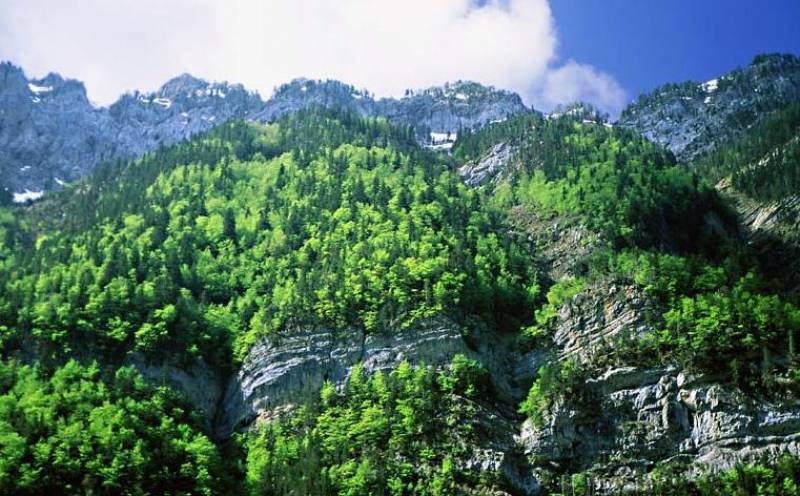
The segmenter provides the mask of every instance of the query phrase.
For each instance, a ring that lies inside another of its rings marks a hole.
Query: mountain
[[[413,126],[421,143],[445,149],[451,147],[460,128],[473,128],[528,110],[517,95],[472,83],[460,82],[411,94],[401,99],[375,99],[366,92],[337,81],[314,81],[299,79],[280,87],[267,102],[239,85],[207,82],[185,74],[168,81],[157,92],[125,94],[108,108],[95,106],[89,102],[82,83],[52,74],[41,80],[28,80],[20,68],[4,62],[0,67],[0,167],[3,179],[0,187],[16,201],[38,198],[44,190],[53,189],[84,176],[100,161],[138,157],[161,146],[172,144],[232,119],[247,119],[269,122],[287,113],[315,105],[345,108],[366,116],[385,117],[393,122]]]
[[[449,155],[421,146],[414,129],[361,115],[365,111],[314,107],[288,110],[268,124],[235,120],[135,160],[105,161],[74,186],[52,193],[30,206],[0,208],[0,461],[0,493],[22,494],[64,492],[228,494],[468,494],[618,493],[715,494],[720,484],[742,494],[799,480],[796,437],[800,429],[794,344],[800,329],[800,309],[760,269],[723,198],[698,173],[676,163],[671,153],[634,132],[605,124],[585,106],[551,117],[526,112],[460,135]],[[467,187],[455,166],[473,164],[494,153],[500,170]],[[141,105],[167,107],[196,90],[193,78],[178,78],[175,88]]]
[[[773,54],[756,56],[749,66],[732,71],[705,83],[691,82],[668,84],[638,98],[622,112],[619,121],[620,126],[637,131],[673,152],[682,163],[690,163],[725,141],[734,139],[768,114],[800,99],[800,59],[794,55]]]
[[[292,80],[266,101],[236,85],[211,84],[183,74],[150,95],[129,94],[106,110],[92,107],[81,85],[52,75],[35,82],[6,63],[3,97],[30,114],[2,114],[51,150],[44,137],[60,136],[66,127],[37,134],[37,119],[56,119],[62,106],[97,119],[77,122],[115,133],[110,153],[70,187],[56,189],[31,204],[0,206],[0,494],[493,494],[514,495],[571,494],[794,494],[800,483],[800,379],[797,341],[800,328],[798,157],[798,100],[768,105],[739,129],[718,138],[688,164],[636,127],[610,124],[588,104],[571,105],[548,115],[527,111],[515,95],[464,81],[384,100],[337,81]],[[765,56],[742,72],[777,64],[771,81],[725,103],[740,110],[769,87],[783,87],[791,57]],[[688,120],[667,97],[647,110],[656,117],[663,103],[677,121]],[[3,131],[17,151],[24,149],[4,123]]]

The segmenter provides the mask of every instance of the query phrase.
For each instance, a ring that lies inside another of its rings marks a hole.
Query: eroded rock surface
[[[422,321],[409,329],[385,335],[366,335],[359,330],[335,331],[325,329],[313,330],[309,329],[272,339],[265,339],[253,346],[239,371],[227,386],[219,431],[222,436],[247,425],[263,412],[285,404],[302,402],[305,394],[315,394],[327,379],[341,386],[354,364],[361,363],[367,373],[394,368],[404,360],[412,364],[446,364],[458,353],[470,353],[459,326],[444,317]]]

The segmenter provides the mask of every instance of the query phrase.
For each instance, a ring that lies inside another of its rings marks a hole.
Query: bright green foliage
[[[458,395],[473,395],[486,385],[486,371],[473,361],[457,356],[449,370],[438,372],[429,367],[411,367],[405,362],[388,374],[378,372],[367,378],[358,366],[353,371],[341,395],[330,383],[323,387],[319,400],[303,407],[288,418],[261,426],[257,434],[248,440],[248,484],[252,494],[282,495],[288,494],[347,495],[454,495],[458,486],[470,481],[470,474],[458,468],[458,460],[469,454],[469,442],[474,438],[475,405]]]
[[[718,495],[735,496],[800,496],[800,465],[795,457],[784,455],[773,465],[763,464],[739,465],[720,474],[703,477],[695,482],[689,482],[682,473],[676,474],[667,468],[657,468],[653,473],[653,489],[645,493],[657,496],[714,496]]]
[[[774,295],[757,294],[752,275],[737,282],[731,289],[698,294],[692,297],[682,297],[664,315],[664,329],[654,337],[655,345],[664,358],[677,360],[688,365],[699,364],[708,369],[723,368],[730,372],[735,382],[744,385],[749,382],[752,387],[759,379],[764,383],[769,383],[779,365],[772,361],[773,354],[782,355],[788,351],[789,358],[794,359],[795,340],[800,330],[800,309]],[[780,345],[788,345],[788,349]]]
[[[148,385],[132,369],[120,368],[109,385],[101,380],[97,365],[85,366],[71,360],[48,379],[43,377],[34,369],[12,361],[0,364],[0,493],[22,495],[61,494],[131,494],[195,494],[208,495],[219,494],[222,464],[216,446],[202,433],[197,420],[188,413],[188,406],[165,388],[156,389]]]
[[[224,126],[208,136],[158,153],[128,167],[119,165],[119,181],[101,178],[112,173],[102,167],[84,191],[64,192],[68,209],[90,210],[95,223],[58,229],[32,215],[29,235],[36,240],[22,249],[24,260],[0,274],[5,287],[0,298],[0,322],[8,323],[14,337],[35,343],[39,354],[50,362],[78,347],[87,347],[107,358],[119,358],[134,349],[150,357],[204,358],[223,370],[230,366],[232,349],[240,359],[257,338],[275,332],[288,332],[300,325],[322,325],[336,328],[359,327],[369,331],[396,330],[417,319],[459,309],[491,321],[506,314],[524,319],[537,283],[531,260],[503,227],[503,213],[487,205],[480,192],[469,191],[452,172],[432,155],[403,141],[410,138],[384,123],[331,112],[311,111],[294,115],[267,127],[241,123]]]
[[[531,387],[525,400],[520,404],[519,412],[528,416],[536,427],[543,427],[545,420],[545,415],[555,402],[568,397],[573,401],[583,392],[581,387],[585,378],[585,372],[577,361],[573,359],[562,361],[554,361],[544,365],[538,370],[536,379]]]
[[[546,119],[533,115],[521,115],[459,140],[453,153],[462,158],[475,158],[486,143],[505,141],[514,145],[516,158],[522,166],[506,185],[500,185],[495,200],[505,208],[520,204],[541,216],[560,216],[565,220],[576,219],[601,232],[617,246],[660,247],[685,251],[700,246],[714,246],[718,233],[695,217],[695,212],[715,212],[724,219],[728,218],[714,191],[686,168],[676,166],[672,156],[642,137],[617,128],[610,128],[596,121],[593,112]]]
[[[534,340],[540,340],[547,335],[547,330],[557,317],[557,313],[560,307],[565,304],[568,300],[582,291],[585,287],[585,283],[582,279],[568,276],[554,284],[550,287],[546,296],[547,302],[534,312],[535,325],[530,326],[523,329],[523,335],[527,338]]]

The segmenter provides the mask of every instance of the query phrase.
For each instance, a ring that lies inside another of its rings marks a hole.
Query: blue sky
[[[563,58],[573,58],[597,67],[613,76],[631,97],[667,82],[690,80],[705,81],[739,66],[747,65],[757,53],[786,52],[800,55],[800,0],[551,0],[550,4],[560,40],[559,54]]]
[[[634,96],[664,83],[691,79],[704,81],[749,62],[755,54],[773,51],[800,53],[800,35],[796,34],[800,13],[800,0],[244,0],[0,0],[0,58],[20,65],[30,77],[41,77],[52,71],[84,81],[91,99],[109,105],[125,91],[151,91],[183,71],[210,80],[237,82],[268,97],[276,86],[298,77],[339,79],[382,96],[401,96],[407,88],[419,89],[459,79],[472,80],[518,92],[527,103],[542,111],[572,101],[588,101],[615,115]]]

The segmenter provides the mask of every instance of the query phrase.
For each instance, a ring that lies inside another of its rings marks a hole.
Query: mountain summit
[[[800,58],[790,54],[769,54],[756,56],[747,67],[734,70],[704,83],[691,81],[678,84],[668,84],[640,97],[623,111],[619,120],[621,126],[638,132],[671,150],[681,162],[687,163],[712,150],[719,144],[737,136],[771,112],[800,99]]]
[[[233,119],[243,119],[270,122],[287,113],[312,106],[341,107],[365,116],[384,117],[393,122],[413,126],[420,143],[449,149],[460,128],[474,128],[529,110],[518,95],[473,83],[459,82],[418,92],[409,91],[402,99],[386,98],[376,100],[369,92],[338,81],[318,81],[298,79],[279,87],[268,101],[238,84],[210,83],[186,73],[169,80],[153,93],[130,92],[108,107],[99,108],[91,104],[82,83],[52,73],[41,80],[27,79],[22,69],[5,62],[0,68],[0,188],[18,202],[38,198],[44,190],[55,188],[84,176],[103,160],[137,157],[160,146],[174,143]]]

